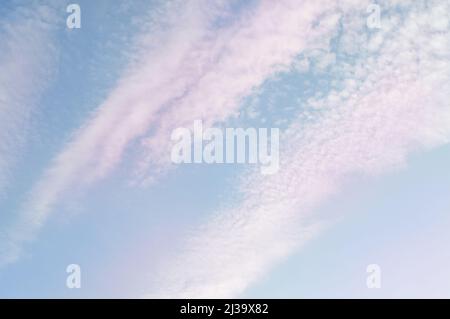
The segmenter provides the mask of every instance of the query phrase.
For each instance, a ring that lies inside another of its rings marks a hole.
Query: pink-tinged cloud
[[[450,31],[447,24],[434,23],[450,19],[449,4],[435,3],[441,10],[424,8],[411,2],[413,6],[407,19],[401,24],[398,14],[393,13],[383,21],[385,27],[378,34],[368,35],[360,15],[347,15],[343,21],[345,36],[342,40],[342,52],[353,52],[355,43],[362,56],[354,63],[343,62],[335,64],[343,78],[338,82],[343,85],[333,90],[324,98],[311,101],[310,108],[323,110],[318,116],[307,122],[303,121],[304,114],[286,131],[279,143],[285,146],[280,155],[281,161],[279,174],[262,177],[258,172],[242,177],[241,189],[244,199],[230,209],[220,209],[191,237],[186,240],[183,252],[165,263],[155,281],[150,297],[206,298],[222,298],[237,297],[265,274],[276,264],[321,231],[328,222],[315,215],[315,208],[343,185],[344,179],[356,175],[371,176],[381,174],[405,164],[410,153],[424,151],[450,142],[450,107],[447,100],[450,93]]]

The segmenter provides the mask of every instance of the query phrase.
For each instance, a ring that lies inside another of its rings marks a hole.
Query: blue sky
[[[447,103],[450,89],[450,1],[377,1],[381,20],[377,27],[370,24],[372,1],[150,1],[77,1],[81,9],[81,29],[69,29],[66,24],[68,2],[11,0],[0,4],[0,165],[0,297],[90,297],[266,297],[270,298],[353,297],[450,297],[449,215],[450,110]],[[170,162],[171,132],[178,127],[192,128],[195,119],[217,128],[280,128],[280,170],[267,177],[251,164],[174,164]],[[66,285],[68,264],[81,265],[81,289],[69,289]],[[366,266],[372,264],[380,265],[382,288],[368,289]]]

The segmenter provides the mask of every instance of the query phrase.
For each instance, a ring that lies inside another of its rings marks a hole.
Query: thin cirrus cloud
[[[297,53],[306,47],[310,38],[319,37],[331,27],[331,24],[313,31],[312,24],[318,16],[334,7],[334,2],[304,1],[301,5],[296,1],[261,1],[254,10],[244,11],[243,17],[222,27],[213,27],[215,22],[226,15],[227,7],[222,0],[216,3],[199,1],[179,2],[179,6],[167,5],[164,20],[157,20],[149,24],[150,32],[138,37],[136,49],[142,57],[134,60],[129,69],[95,114],[74,136],[73,140],[63,149],[33,188],[16,222],[9,230],[3,246],[3,263],[14,261],[20,254],[22,244],[32,239],[51,213],[53,207],[70,187],[91,183],[107,175],[117,166],[130,142],[142,137],[152,128],[157,134],[144,141],[145,149],[154,142],[164,141],[161,149],[166,149],[170,141],[166,131],[188,122],[193,118],[203,117],[206,124],[224,120],[238,110],[240,98],[248,94],[268,77],[289,66]],[[166,153],[157,153],[158,148],[150,148],[154,167],[164,166],[164,159],[170,160]],[[165,39],[161,47],[155,47],[154,42]],[[146,171],[141,164],[139,171]]]
[[[5,16],[0,23],[0,68],[3,72],[0,72],[0,200],[14,172],[14,167],[27,140],[31,123],[31,117],[38,104],[39,98],[48,86],[55,73],[55,61],[58,55],[57,49],[53,42],[55,26],[57,20],[53,7],[45,5],[33,5],[4,12]]]
[[[383,29],[370,36],[366,33],[363,15],[349,15],[343,10],[343,35],[340,40],[342,45],[337,54],[353,53],[356,44],[360,57],[353,61],[342,61],[333,66],[340,72],[339,85],[326,96],[310,101],[310,108],[322,110],[321,115],[306,123],[301,115],[284,134],[279,174],[264,177],[257,173],[244,176],[241,188],[244,199],[230,209],[218,210],[209,221],[198,229],[195,235],[186,239],[183,252],[166,262],[147,297],[220,298],[237,297],[265,274],[277,263],[324,229],[330,221],[314,215],[314,209],[341,185],[345,177],[355,175],[377,175],[405,163],[409,154],[446,144],[450,141],[450,108],[446,100],[450,93],[450,32],[449,28],[450,8],[448,3],[435,2],[430,8],[413,2],[403,2],[406,11],[395,11],[385,3],[385,8],[391,9],[383,21]],[[364,13],[364,6],[351,6],[357,10]]]

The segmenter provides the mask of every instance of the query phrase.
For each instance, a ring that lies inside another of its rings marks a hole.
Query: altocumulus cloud
[[[367,35],[364,14],[367,3],[341,2],[343,33],[341,50],[334,54],[343,55],[354,53],[356,44],[359,57],[349,62],[344,60],[334,65],[340,76],[338,83],[326,97],[310,100],[310,109],[321,109],[320,116],[305,124],[305,112],[286,130],[279,174],[267,178],[255,173],[243,178],[241,189],[243,200],[232,208],[219,211],[191,237],[186,239],[184,252],[163,266],[151,297],[223,298],[236,297],[268,271],[271,267],[325,228],[328,222],[314,215],[314,208],[330,194],[336,192],[344,177],[351,174],[376,175],[404,164],[409,154],[445,144],[450,141],[450,109],[446,100],[450,93],[450,48],[448,23],[442,22],[450,20],[449,3],[436,2],[429,7],[413,2],[402,2],[404,9],[400,11],[393,10],[394,3],[387,1],[382,5],[389,10],[383,21],[383,29],[378,33]]]
[[[368,1],[268,1],[261,0],[238,12],[225,1],[173,1],[160,7],[158,15],[150,14],[148,24],[135,39],[130,66],[97,109],[73,135],[32,188],[14,223],[4,235],[0,264],[11,262],[19,258],[22,245],[32,240],[51,215],[55,206],[73,186],[86,188],[111,174],[121,163],[130,147],[138,154],[131,179],[139,184],[150,184],[163,178],[170,167],[170,134],[174,128],[187,126],[200,117],[207,126],[225,123],[241,109],[243,98],[252,94],[267,80],[291,70],[299,54],[310,55],[317,49],[325,51],[311,68],[315,71],[328,72],[333,84],[324,96],[317,95],[309,99],[281,135],[280,173],[264,177],[257,172],[244,172],[238,190],[242,198],[239,202],[226,202],[228,209],[217,209],[193,235],[185,239],[183,252],[165,261],[145,296],[160,297],[236,297],[266,273],[277,263],[323,230],[327,223],[314,214],[315,208],[332,193],[336,192],[344,177],[354,174],[377,175],[404,164],[411,153],[425,150],[447,143],[450,137],[450,110],[446,101],[450,91],[450,42],[449,30],[450,10],[448,2],[433,1],[428,5],[414,1],[380,1],[383,10],[382,29],[367,30],[366,22]],[[34,65],[35,61],[41,53],[26,58]],[[7,93],[2,93],[2,102],[12,100]],[[1,59],[11,66],[12,55]],[[0,161],[0,187],[3,166]],[[38,69],[32,76],[40,77]],[[41,36],[47,32],[36,31]]]

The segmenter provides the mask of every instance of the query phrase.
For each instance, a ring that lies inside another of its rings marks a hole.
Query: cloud
[[[202,75],[188,91],[180,98],[167,105],[155,124],[153,133],[141,142],[145,151],[137,172],[137,176],[147,182],[159,178],[158,173],[163,172],[170,166],[170,133],[177,127],[190,127],[195,120],[202,119],[206,126],[224,122],[231,117],[237,115],[241,107],[242,99],[251,94],[269,78],[289,69],[298,54],[318,39],[325,38],[335,31],[337,20],[333,19],[336,7],[334,1],[277,1],[262,1],[253,11],[239,18],[237,22],[227,29],[218,31],[193,52],[183,63],[183,73],[190,74],[190,68],[197,66],[203,70]],[[320,15],[327,17],[319,27],[314,27],[314,23]]]
[[[0,200],[4,193],[5,189],[13,175],[13,169],[27,140],[32,115],[38,105],[38,101],[54,74],[54,62],[57,58],[58,53],[53,41],[56,19],[54,10],[51,6],[43,5],[32,5],[27,7],[19,7],[15,10],[5,11],[5,15],[0,23],[0,68],[3,72],[0,72]]]
[[[148,297],[209,298],[223,298],[236,297],[265,274],[276,264],[321,231],[328,223],[315,214],[314,209],[340,188],[345,178],[356,175],[375,176],[405,164],[409,155],[448,143],[450,139],[450,109],[447,99],[450,93],[450,49],[448,24],[435,22],[450,21],[450,4],[437,1],[427,6],[413,2],[402,2],[403,10],[395,10],[393,3],[384,2],[383,29],[376,33],[366,31],[364,16],[360,14],[366,8],[342,1],[343,31],[340,40],[341,47],[336,52],[338,59],[331,72],[338,75],[334,87],[327,96],[310,101],[309,107],[291,126],[280,141],[285,146],[280,155],[281,161],[279,174],[264,177],[257,173],[243,176],[240,188],[243,200],[227,209],[221,209],[191,237],[186,239],[183,252],[164,264]]]
[[[10,230],[5,241],[15,250],[25,242],[31,240],[37,231],[45,222],[54,206],[71,187],[88,185],[106,176],[119,164],[126,149],[136,140],[145,136],[150,129],[157,132],[143,143],[150,150],[152,163],[160,170],[164,169],[165,158],[170,161],[169,153],[160,152],[169,145],[170,137],[168,131],[194,118],[203,117],[206,124],[224,120],[236,112],[241,98],[249,94],[268,77],[289,66],[298,52],[307,45],[308,39],[316,37],[326,29],[312,30],[312,23],[319,14],[334,7],[327,1],[320,4],[315,1],[306,1],[299,5],[297,1],[286,0],[278,2],[262,1],[252,10],[244,11],[243,16],[217,27],[217,21],[227,16],[225,2],[195,1],[169,3],[161,15],[148,25],[147,33],[139,36],[136,45],[137,58],[133,59],[130,67],[98,110],[74,136],[72,140],[53,161],[40,180],[36,183],[15,224]],[[157,147],[161,141],[164,148]]]

